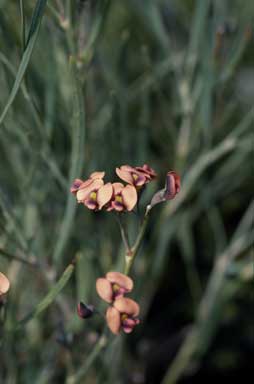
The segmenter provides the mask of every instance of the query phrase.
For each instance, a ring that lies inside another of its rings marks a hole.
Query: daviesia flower
[[[113,188],[111,183],[104,184],[103,178],[106,172],[93,172],[90,176],[88,180],[83,181],[79,179],[75,179],[71,187],[71,192],[76,195],[77,201],[84,204],[88,208],[92,210],[99,210],[103,208],[110,200],[112,196],[113,192]]]
[[[0,272],[0,299],[1,297],[1,296],[7,293],[10,287],[10,283],[8,279],[4,274]]]
[[[141,187],[151,181],[156,177],[156,175],[155,171],[146,164],[145,164],[141,167],[132,167],[129,165],[124,165],[119,168],[116,168],[116,173],[119,177],[119,178],[132,185],[138,188]]]
[[[125,293],[129,293],[133,288],[133,282],[131,278],[119,272],[108,272],[104,278],[98,278],[96,282],[96,289],[99,296],[106,302],[111,303],[116,299],[122,297]]]
[[[113,193],[108,207],[107,208],[108,211],[115,210],[119,212],[124,211],[130,211],[135,207],[138,198],[136,189],[135,187],[131,185],[127,185],[125,186],[121,183],[113,183],[112,185],[113,189]]]
[[[111,332],[117,335],[122,329],[126,333],[131,333],[133,329],[136,325],[140,323],[140,321],[137,317],[139,314],[140,309],[138,304],[133,300],[129,298],[122,297],[115,300],[112,306],[107,309],[106,316],[107,323],[109,328],[110,328]]]

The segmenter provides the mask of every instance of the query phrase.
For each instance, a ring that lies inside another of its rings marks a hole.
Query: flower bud
[[[172,171],[171,171],[167,173],[165,183],[165,188],[156,192],[152,199],[150,204],[150,208],[151,208],[155,205],[162,202],[173,199],[180,190],[180,177],[176,172]]]
[[[80,318],[85,319],[92,317],[94,312],[94,307],[91,305],[87,305],[82,302],[80,302],[77,307],[77,312]]]

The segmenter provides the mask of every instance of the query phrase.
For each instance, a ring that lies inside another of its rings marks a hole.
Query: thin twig
[[[81,366],[77,372],[68,378],[67,379],[66,384],[78,384],[87,373],[90,368],[98,356],[108,343],[108,340],[105,334],[105,332],[103,332],[88,357]]]
[[[126,253],[126,254],[130,254],[131,252],[131,247],[129,241],[128,235],[124,222],[123,222],[121,214],[117,214],[116,216],[119,226],[122,239],[125,247]]]
[[[6,258],[18,261],[25,264],[30,266],[32,267],[39,268],[41,265],[33,258],[28,258],[30,259],[24,258],[24,257],[9,253],[9,252],[2,248],[0,248],[0,255]]]
[[[148,221],[149,215],[151,209],[148,205],[141,225],[141,226],[135,242],[129,253],[125,255],[125,265],[124,272],[127,276],[130,272],[130,270],[135,258],[137,254],[144,236]]]

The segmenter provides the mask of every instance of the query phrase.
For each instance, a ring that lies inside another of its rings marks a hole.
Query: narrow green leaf
[[[85,122],[84,101],[81,89],[79,84],[79,80],[75,71],[75,63],[71,61],[71,72],[73,83],[73,94],[74,98],[73,107],[74,108],[73,115],[72,143],[71,164],[69,176],[70,185],[75,178],[80,177],[84,158],[85,134]],[[58,241],[57,241],[53,256],[53,260],[60,261],[61,257],[70,235],[77,204],[75,200],[68,190],[67,193],[68,194],[66,207],[59,234]]]
[[[197,51],[201,40],[205,38],[204,32],[205,24],[206,26],[207,17],[211,1],[209,0],[200,0],[196,2],[195,16],[194,14],[194,16],[191,30],[190,37],[188,53],[189,55],[196,54]],[[190,56],[189,59],[191,60]]]
[[[224,66],[223,71],[218,80],[218,82],[222,82],[220,83],[226,82],[232,77],[235,72],[240,61],[247,47],[250,40],[248,37],[246,30],[246,26],[243,31],[241,33],[237,38],[235,43],[232,48],[231,52],[229,56],[228,61]]]
[[[50,151],[49,145],[45,142],[45,150],[40,152],[40,155],[45,162],[49,168],[52,174],[59,183],[65,191],[67,185],[68,185],[67,181],[63,175]],[[20,87],[20,88],[29,108],[34,119],[41,133],[43,132],[44,128],[43,123],[36,109],[34,102],[31,98],[24,83]],[[4,64],[14,77],[16,76],[16,69],[5,56],[1,51],[0,53],[0,61]]]
[[[56,284],[52,287],[48,293],[37,305],[32,311],[19,322],[18,327],[25,325],[28,322],[34,318],[38,317],[40,314],[46,310],[48,306],[52,304],[60,292],[61,292],[68,282],[72,275],[75,267],[74,264],[70,264],[65,270],[60,278]]]
[[[37,0],[32,16],[32,18],[28,35],[26,43],[26,48],[33,35],[35,33],[39,26],[45,9],[47,2],[47,0]]]
[[[20,8],[21,24],[21,38],[23,52],[25,50],[26,34],[25,22],[24,5],[23,0],[20,0]]]
[[[34,11],[34,14],[32,18],[32,21],[26,46],[21,62],[19,66],[15,81],[7,102],[0,117],[0,125],[2,124],[18,92],[22,82],[25,73],[31,58],[32,53],[38,36],[41,20],[43,15],[43,11],[45,7],[47,0],[39,1],[35,4],[38,9]],[[39,2],[42,5],[38,5]],[[44,8],[43,6],[44,3]]]

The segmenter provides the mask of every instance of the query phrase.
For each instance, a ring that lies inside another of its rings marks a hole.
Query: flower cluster
[[[96,282],[96,287],[98,295],[105,301],[110,304],[106,312],[106,318],[108,326],[113,333],[118,335],[121,329],[126,333],[130,333],[133,329],[140,321],[137,317],[139,314],[139,305],[133,300],[129,298],[124,297],[125,294],[130,292],[133,288],[133,280],[129,277],[119,272],[108,272],[104,278],[98,278]]]
[[[164,188],[157,191],[152,198],[146,208],[144,216],[140,226],[139,232],[133,246],[131,247],[128,240],[128,234],[125,229],[120,220],[119,221],[120,228],[124,244],[126,249],[124,274],[117,272],[109,272],[102,278],[98,278],[96,282],[96,289],[98,294],[103,300],[109,304],[106,313],[106,319],[108,326],[112,332],[117,335],[122,330],[126,333],[131,333],[134,328],[141,321],[137,318],[140,310],[138,303],[127,297],[124,296],[133,290],[133,280],[125,274],[128,274],[138,251],[140,243],[145,232],[145,228],[150,210],[157,204],[173,199],[180,192],[180,177],[175,171],[169,171],[166,175]],[[120,182],[104,183],[105,172],[93,172],[86,181],[76,179],[71,187],[71,192],[76,196],[78,203],[82,203],[88,208],[96,211],[101,210],[121,212],[132,211],[141,195],[142,188],[156,177],[155,171],[146,164],[141,167],[132,167],[128,165],[124,165],[116,169],[116,175],[127,184],[124,184]],[[84,319],[91,317],[94,312],[94,307],[81,302],[78,306],[77,311],[79,316]]]
[[[82,203],[88,208],[92,210],[98,210],[105,209],[106,211],[110,211],[114,210],[119,212],[126,211],[132,211],[136,204],[138,199],[138,192],[143,186],[153,180],[156,176],[155,171],[146,164],[141,167],[132,167],[128,165],[124,165],[119,168],[116,168],[116,173],[121,180],[125,181],[127,185],[117,182],[111,183],[109,182],[105,184],[103,179],[105,175],[105,172],[93,172],[87,180],[75,179],[70,190],[76,196],[78,203]]]

